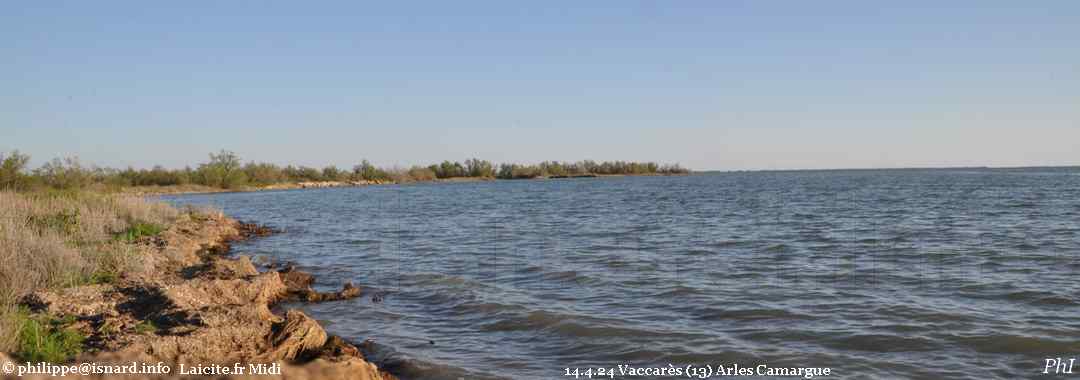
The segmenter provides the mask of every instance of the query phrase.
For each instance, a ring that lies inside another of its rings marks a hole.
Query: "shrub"
[[[317,169],[308,167],[297,167],[289,166],[284,169],[285,176],[291,181],[321,181],[323,180],[321,172]]]
[[[16,350],[18,346],[18,332],[23,323],[22,316],[19,309],[13,303],[0,300],[0,352],[12,352]]]
[[[243,186],[247,181],[247,176],[241,169],[241,158],[233,152],[223,150],[216,154],[210,153],[210,162],[199,165],[198,176],[204,185],[222,188],[223,189],[234,189]]]
[[[339,181],[347,179],[346,174],[335,166],[326,166],[322,171],[322,177],[327,181]]]
[[[79,209],[73,209],[71,210],[62,210],[58,213],[42,215],[30,215],[27,219],[27,224],[34,228],[41,230],[51,230],[63,234],[72,235],[77,232],[79,225]]]
[[[63,287],[88,282],[111,282],[123,274],[145,266],[137,246],[123,242],[160,232],[178,217],[178,211],[164,204],[147,202],[140,198],[86,193],[66,190],[21,194],[7,191],[0,192],[0,263],[0,330],[0,337],[15,336],[15,327],[10,323],[11,307],[21,295],[42,289]],[[12,350],[11,342],[0,339],[0,350]]]
[[[42,315],[36,316],[30,316],[26,310],[20,310],[17,314],[17,320],[23,321],[19,330],[16,355],[25,361],[34,362],[63,363],[68,361],[81,352],[83,342],[85,338],[82,334],[74,330],[66,328],[66,325],[71,323],[72,319],[57,319]]]
[[[120,275],[117,272],[108,270],[98,270],[93,273],[84,280],[83,282],[90,285],[111,284],[116,283]]]
[[[268,185],[285,181],[287,177],[281,168],[273,164],[267,163],[248,163],[243,169],[245,174],[250,182],[259,185]]]
[[[385,170],[376,167],[366,160],[364,160],[359,164],[353,167],[353,180],[379,181],[386,181],[391,179],[391,175]]]
[[[0,223],[0,262],[4,263],[0,268],[0,304],[13,304],[18,297],[38,289],[59,287],[78,283],[90,269],[86,261],[77,250],[66,245],[60,234],[49,230],[37,231],[9,218],[1,218]]]
[[[0,190],[8,189],[9,190],[23,190],[27,185],[27,179],[24,172],[29,161],[30,157],[27,155],[21,154],[16,150],[6,157],[0,152]]]
[[[412,167],[407,173],[410,178],[415,181],[431,181],[436,179],[436,174],[431,169],[422,167]]]
[[[495,177],[495,167],[491,162],[474,158],[465,162],[465,174],[470,177]]]
[[[164,227],[155,224],[138,221],[135,221],[124,231],[116,235],[117,240],[128,242],[133,242],[144,236],[155,236],[164,230]]]
[[[40,168],[35,171],[35,175],[41,179],[47,185],[59,189],[78,189],[86,187],[93,182],[94,178],[92,170],[83,166],[76,156],[62,159],[57,158],[45,164]]]

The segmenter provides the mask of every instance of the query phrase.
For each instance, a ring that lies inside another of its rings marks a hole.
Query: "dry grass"
[[[182,185],[173,185],[159,186],[155,185],[123,187],[115,191],[126,194],[141,195],[179,194],[194,193],[212,193],[230,191],[225,189],[196,184],[186,184]]]
[[[111,281],[123,274],[143,267],[139,251],[134,245],[118,240],[117,236],[138,224],[150,224],[163,227],[171,225],[179,215],[179,211],[165,204],[148,202],[140,198],[84,192],[54,192],[26,193],[0,192],[0,263],[0,330],[0,351],[11,352],[14,347],[19,325],[15,305],[18,297],[37,290],[63,287],[98,281]]]

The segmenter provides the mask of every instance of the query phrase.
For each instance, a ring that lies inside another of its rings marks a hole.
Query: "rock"
[[[264,226],[253,223],[238,222],[237,227],[241,238],[265,237],[279,232],[281,232],[268,226]]]
[[[330,336],[323,348],[323,355],[325,356],[334,358],[339,357],[348,357],[363,358],[363,356],[358,348],[354,345],[337,336]]]
[[[74,361],[123,364],[133,361],[149,363],[164,362],[176,368],[177,363],[222,364],[276,362],[283,365],[283,378],[298,379],[327,378],[389,380],[395,378],[365,360],[356,347],[337,337],[330,337],[317,321],[296,310],[290,310],[283,316],[275,315],[269,307],[287,297],[311,302],[346,299],[360,296],[361,290],[349,282],[338,292],[322,293],[313,291],[314,277],[295,268],[259,273],[249,258],[243,256],[233,259],[222,257],[228,250],[227,241],[243,235],[238,229],[249,229],[247,236],[258,236],[261,232],[219,216],[211,215],[179,220],[173,227],[159,235],[163,244],[144,244],[150,270],[137,277],[124,278],[113,284],[88,285],[34,293],[21,300],[35,312],[75,317],[77,321],[72,327],[87,335],[84,353]],[[121,378],[177,378],[172,375]],[[0,363],[11,358],[0,354]]]
[[[351,282],[344,285],[342,290],[337,292],[319,292],[309,289],[305,291],[297,292],[293,293],[300,299],[307,302],[323,302],[345,300],[359,297],[362,290],[355,286]]]
[[[359,359],[353,359],[341,361],[330,361],[322,359],[316,359],[310,363],[300,366],[287,366],[283,368],[284,377],[291,379],[330,379],[353,380],[396,380],[396,378],[388,373],[381,370],[372,363]]]
[[[326,343],[328,338],[324,329],[314,320],[297,310],[289,310],[283,322],[275,324],[269,337],[271,348],[268,358],[272,360],[288,360],[295,361],[315,357]]]
[[[201,278],[210,279],[230,279],[243,278],[257,276],[259,273],[248,256],[241,255],[233,259],[221,259],[211,260],[203,264],[190,266],[181,270],[181,275],[187,279]]]
[[[314,278],[311,274],[297,270],[294,265],[290,265],[285,268],[277,272],[281,275],[283,281],[290,290],[301,290],[310,288],[314,283]]]
[[[314,277],[310,274],[296,269],[295,266],[290,265],[287,267],[277,272],[281,276],[283,281],[287,288],[287,293],[289,298],[309,302],[321,302],[343,300],[359,297],[362,292],[362,290],[351,283],[344,284],[342,290],[337,292],[320,292],[316,291],[311,287],[314,282]]]

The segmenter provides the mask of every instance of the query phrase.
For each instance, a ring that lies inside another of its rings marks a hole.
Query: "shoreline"
[[[209,214],[190,214],[158,235],[144,238],[134,243],[147,251],[148,270],[128,275],[111,284],[85,285],[50,291],[40,291],[24,296],[20,303],[36,314],[71,322],[67,327],[85,335],[84,351],[71,362],[129,366],[132,362],[168,364],[172,372],[122,377],[156,379],[188,378],[199,374],[178,372],[181,363],[188,369],[200,367],[228,369],[231,373],[212,373],[234,377],[271,374],[292,378],[334,378],[364,380],[396,380],[395,376],[368,362],[356,345],[327,333],[321,324],[297,309],[284,309],[275,314],[275,306],[283,302],[327,302],[359,297],[363,291],[349,283],[344,284],[341,291],[324,293],[313,290],[314,277],[291,266],[280,268],[272,266],[260,272],[247,255],[232,256],[230,243],[273,234],[269,228],[239,222],[218,212]],[[49,373],[25,377],[50,378]],[[11,360],[0,354],[0,361]],[[256,373],[260,369],[270,373]]]
[[[284,183],[253,187],[252,186],[234,189],[224,189],[205,186],[150,186],[128,187],[120,189],[120,193],[131,195],[144,196],[232,193],[239,193],[282,190],[299,190],[396,185],[423,184],[446,184],[507,181],[532,181],[578,179],[612,178],[633,177],[676,177],[693,175],[693,173],[681,174],[598,174],[507,179],[484,177],[458,177],[439,179],[428,181],[410,181],[406,182],[384,181],[327,181]]]

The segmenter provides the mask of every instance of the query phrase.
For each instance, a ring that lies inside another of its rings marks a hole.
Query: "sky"
[[[265,2],[25,1],[0,4],[0,153],[17,149],[34,157],[34,165],[58,156],[78,156],[83,162],[116,167],[183,166],[205,161],[208,153],[227,148],[249,161],[349,167],[365,158],[378,165],[403,166],[474,157],[500,162],[627,160],[675,163],[701,170],[1080,165],[1080,1],[763,1],[643,1]]]

